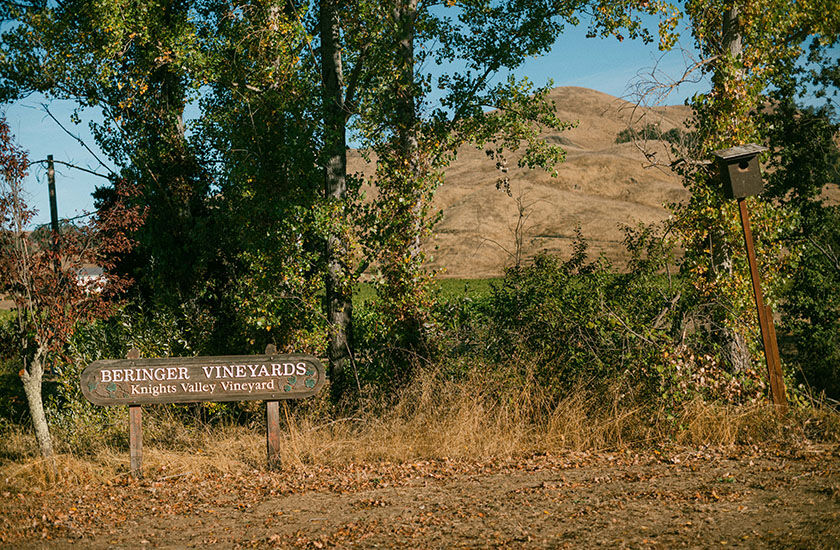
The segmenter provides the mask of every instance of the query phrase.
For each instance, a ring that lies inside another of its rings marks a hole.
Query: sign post
[[[767,367],[772,400],[775,405],[780,406],[783,410],[787,408],[783,376],[781,372],[780,359],[775,331],[772,307],[764,303],[750,223],[749,212],[744,198],[739,198],[738,202],[746,246],[755,302],[757,310],[762,341]]]
[[[130,472],[132,476],[138,479],[142,477],[142,410],[140,405],[129,405],[129,439],[130,461]],[[130,360],[134,360],[139,359],[140,354],[138,349],[132,348],[128,353],[126,357]]]
[[[279,468],[281,464],[280,455],[280,448],[279,401],[273,400],[266,402],[266,421],[267,429],[266,433],[267,461],[270,469],[275,469]]]
[[[738,202],[753,289],[771,393],[771,399],[781,412],[786,412],[787,406],[784,383],[775,331],[772,308],[764,302],[751,227],[749,213],[745,199],[748,196],[760,194],[763,190],[763,182],[757,155],[767,149],[756,143],[713,152],[717,159],[723,183],[724,193],[729,198],[735,198]]]
[[[281,462],[279,453],[280,441],[279,410],[279,401],[275,400],[266,400],[266,435],[267,461],[269,469],[277,469],[281,466]],[[276,345],[270,344],[266,346],[265,354],[271,355],[276,353]]]
[[[148,404],[266,400],[267,444],[268,463],[270,467],[279,467],[279,401],[305,398],[316,394],[325,383],[326,373],[323,365],[317,358],[303,355],[279,355],[271,345],[264,355],[140,359],[137,351],[133,349],[125,360],[101,360],[93,362],[84,369],[80,377],[81,388],[85,397],[94,404],[108,406],[129,405],[130,470],[134,477],[142,476],[142,420],[141,405]]]

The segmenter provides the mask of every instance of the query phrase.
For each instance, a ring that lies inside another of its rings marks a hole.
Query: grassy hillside
[[[511,183],[511,197],[496,187],[500,174],[483,150],[470,146],[462,148],[456,160],[446,171],[445,182],[437,192],[433,206],[444,214],[432,238],[425,243],[433,268],[443,269],[442,277],[459,278],[499,277],[504,268],[513,264],[515,233],[521,203],[523,219],[523,255],[527,258],[544,249],[567,256],[578,226],[590,243],[592,254],[603,254],[618,265],[624,263],[621,226],[661,221],[667,218],[668,210],[662,205],[687,198],[687,194],[678,178],[668,171],[650,167],[637,142],[616,143],[616,138],[630,127],[640,128],[652,123],[665,132],[673,128],[683,129],[690,112],[688,107],[678,106],[638,109],[631,103],[594,90],[574,87],[560,87],[550,93],[561,119],[577,122],[577,127],[561,133],[544,133],[543,139],[562,145],[567,152],[567,161],[559,167],[556,179],[542,171],[517,168],[515,156],[510,159],[508,175]],[[665,162],[669,154],[669,144],[661,141],[650,141],[643,145]],[[370,174],[373,167],[365,165],[357,152],[351,152],[350,170]]]

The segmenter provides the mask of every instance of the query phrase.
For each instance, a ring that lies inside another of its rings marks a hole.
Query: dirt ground
[[[816,446],[794,450],[761,451],[757,447],[655,451],[643,456],[631,453],[572,453],[516,459],[500,464],[442,461],[399,464],[351,465],[340,468],[304,466],[282,473],[246,472],[235,475],[148,472],[144,481],[133,481],[124,476],[103,485],[66,487],[28,494],[4,492],[0,504],[0,546],[19,548],[149,548],[216,547],[469,548],[680,548],[840,548],[840,450],[836,447]]]

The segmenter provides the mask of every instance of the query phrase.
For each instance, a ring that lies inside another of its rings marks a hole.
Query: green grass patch
[[[446,300],[465,297],[474,298],[479,298],[487,296],[491,293],[493,283],[501,284],[502,278],[471,279],[453,279],[439,279],[434,282],[435,291],[440,299]],[[373,284],[369,283],[359,283],[355,289],[353,298],[354,304],[361,304],[373,300],[376,296]]]
[[[436,284],[440,298],[448,299],[461,297],[478,298],[485,297],[491,294],[493,284],[501,284],[503,278],[469,279],[456,279],[439,279]]]

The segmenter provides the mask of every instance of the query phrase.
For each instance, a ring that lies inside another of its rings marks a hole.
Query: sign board
[[[81,389],[87,399],[96,405],[130,405],[211,401],[235,401],[300,399],[316,394],[326,381],[325,369],[318,359],[309,355],[261,355],[107,360],[99,360],[88,365],[81,374]]]

